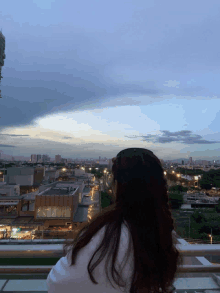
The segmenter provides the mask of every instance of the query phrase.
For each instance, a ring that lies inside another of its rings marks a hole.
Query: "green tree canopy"
[[[170,187],[169,186],[169,191],[172,192],[185,192],[189,189],[186,187],[181,186],[183,185],[175,185]]]

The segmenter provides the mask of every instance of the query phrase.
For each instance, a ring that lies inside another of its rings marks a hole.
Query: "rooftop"
[[[64,195],[72,193],[76,190],[76,188],[66,187],[54,187],[42,194],[43,195]]]

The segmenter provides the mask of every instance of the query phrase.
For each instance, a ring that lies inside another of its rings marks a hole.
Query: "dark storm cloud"
[[[143,138],[143,141],[149,142],[162,143],[160,144],[175,142],[180,142],[184,144],[207,144],[220,143],[220,141],[210,141],[202,139],[202,136],[196,134],[192,134],[192,131],[186,130],[179,131],[175,132],[171,132],[166,130],[162,130],[164,131],[160,131],[164,134],[162,136],[156,135],[151,135],[151,134],[144,136],[127,136],[125,137],[132,138],[136,138],[140,137]]]
[[[11,85],[11,86],[2,86],[3,98],[1,101],[1,123],[2,127],[13,126],[22,126],[30,124],[35,119],[50,114],[57,113],[63,111],[78,110],[86,104],[88,108],[95,104],[100,108],[100,103],[109,98],[126,94],[155,95],[160,92],[155,88],[152,88],[151,84],[143,86],[134,84],[119,84],[111,82],[112,81],[107,82],[99,75],[103,68],[94,68],[93,76],[88,76],[88,74],[83,71],[89,71],[89,67],[87,68],[82,68],[80,73],[81,77],[73,77],[74,73],[70,76],[66,76],[63,81],[59,73],[51,73],[51,77],[55,80],[52,82],[39,81],[31,80],[27,81],[21,80],[19,81],[20,85],[18,86]],[[33,72],[28,72],[29,75],[36,76]],[[41,73],[42,78],[45,74]],[[24,77],[27,74],[23,73]]]
[[[174,1],[168,5],[166,1],[156,4],[149,1],[142,1],[140,6],[134,3],[120,2],[113,1],[108,4],[101,1],[87,1],[86,6],[91,5],[88,15],[84,8],[85,3],[78,1],[77,5],[63,0],[56,3],[45,18],[32,2],[28,0],[25,14],[17,2],[13,4],[13,12],[9,1],[5,1],[5,8],[1,16],[1,21],[4,28],[3,32],[6,38],[6,58],[2,73],[3,77],[1,87],[2,93],[0,122],[2,127],[28,125],[35,119],[45,115],[64,111],[85,109],[101,107],[103,101],[121,97],[121,105],[131,105],[132,101],[125,97],[130,94],[134,96],[146,95],[156,100],[159,95],[175,95],[179,96],[190,95],[196,98],[197,95],[210,96],[216,91],[210,89],[210,85],[203,83],[188,86],[186,80],[191,72],[210,72],[219,69],[219,41],[217,37],[220,23],[220,19],[217,13],[219,6],[218,1],[213,1],[211,7],[207,3],[207,8],[198,1],[193,3],[185,1],[181,3]],[[164,82],[174,76],[180,83],[179,88],[163,86]],[[114,2],[118,11],[114,11]],[[115,14],[113,21],[111,12]],[[163,143],[168,142],[163,137]],[[190,4],[190,10],[186,9]]]
[[[15,147],[17,146],[9,145],[0,144],[0,147]]]

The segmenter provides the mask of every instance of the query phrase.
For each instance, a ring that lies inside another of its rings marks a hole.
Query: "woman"
[[[140,293],[161,292],[167,293],[172,292],[172,286],[178,266],[182,264],[183,260],[178,250],[175,248],[172,233],[174,229],[174,223],[172,218],[168,201],[167,184],[160,161],[150,150],[139,148],[130,148],[122,151],[114,158],[112,167],[114,199],[113,204],[106,208],[89,222],[84,225],[71,243],[68,240],[64,248],[66,256],[61,258],[51,271],[47,279],[48,293],[91,292],[101,293],[125,292],[136,292]],[[110,281],[110,274],[118,288]],[[126,259],[123,267],[124,258]]]

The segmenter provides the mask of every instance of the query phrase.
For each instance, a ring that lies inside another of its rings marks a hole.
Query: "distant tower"
[[[189,164],[192,165],[192,157],[190,157],[189,160]]]
[[[184,165],[184,160],[182,160],[182,165]]]

